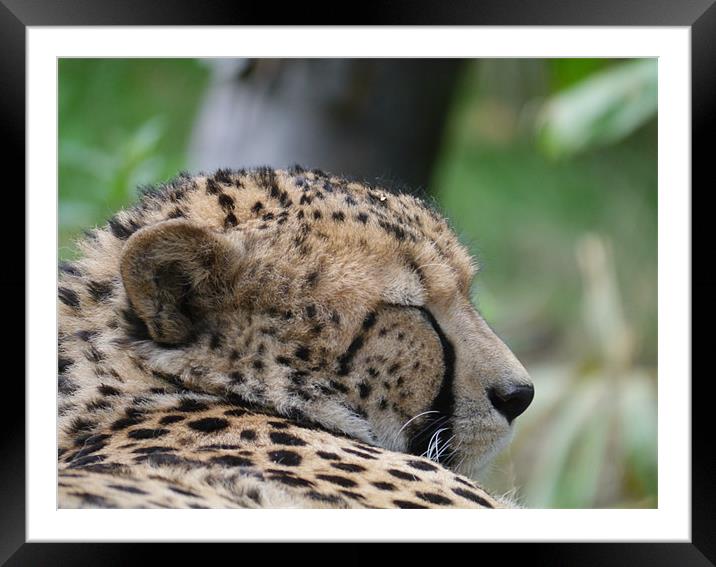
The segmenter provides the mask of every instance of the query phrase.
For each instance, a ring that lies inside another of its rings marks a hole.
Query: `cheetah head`
[[[154,376],[192,390],[236,397],[285,415],[303,417],[325,427],[386,448],[424,455],[472,477],[509,441],[515,418],[527,408],[534,394],[528,373],[470,303],[469,288],[475,271],[472,260],[442,217],[413,196],[398,195],[335,178],[277,172],[268,184],[259,177],[225,178],[223,184],[204,178],[193,181],[199,189],[184,196],[184,218],[157,221],[135,232],[122,247],[119,266],[125,294],[120,301],[128,347],[150,367]]]

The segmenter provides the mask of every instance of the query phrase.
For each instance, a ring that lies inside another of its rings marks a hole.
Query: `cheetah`
[[[286,169],[219,170],[211,174],[182,174],[164,186],[144,188],[136,206],[119,212],[103,227],[89,231],[79,243],[80,259],[58,266],[58,503],[61,508],[499,508],[513,505],[488,493],[473,479],[509,441],[515,420],[531,403],[534,389],[526,370],[471,304],[469,291],[477,267],[439,212],[415,196],[296,166]]]

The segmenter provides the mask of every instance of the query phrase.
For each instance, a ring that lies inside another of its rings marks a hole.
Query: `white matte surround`
[[[690,236],[690,28],[386,28],[178,28],[158,27],[60,28],[34,27],[27,30],[28,153],[27,168],[28,315],[27,338],[27,541],[115,541],[138,540],[181,541],[285,540],[444,541],[690,541],[690,445],[690,299],[691,295]],[[255,510],[56,510],[56,317],[57,209],[47,205],[57,197],[57,57],[218,57],[659,57],[659,272],[658,509],[647,510]]]

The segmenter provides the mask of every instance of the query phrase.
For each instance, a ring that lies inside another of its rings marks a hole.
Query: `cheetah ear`
[[[164,222],[139,230],[128,239],[120,259],[120,272],[130,304],[136,314],[146,325],[153,340],[159,343],[175,345],[189,341],[201,325],[214,314],[220,312],[233,297],[232,291],[237,269],[238,252],[231,244],[212,232],[181,219]]]

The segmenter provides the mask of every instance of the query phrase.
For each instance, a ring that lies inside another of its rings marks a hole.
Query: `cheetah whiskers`
[[[445,466],[450,467],[453,463],[455,459],[459,454],[459,452],[463,444],[464,444],[462,438],[456,446],[454,446],[447,456],[444,461]]]
[[[463,455],[462,457],[453,470],[457,471],[456,472],[461,470],[461,468],[467,458],[467,455]]]
[[[448,426],[444,428],[440,428],[435,431],[431,437],[430,442],[429,440],[427,451],[421,456],[425,456],[431,460],[438,462],[441,454],[449,444],[449,443],[454,437],[454,436],[449,439],[442,450],[440,448],[440,435],[445,431],[449,430]]]
[[[413,421],[417,419],[422,416],[432,413],[440,413],[436,410],[430,410],[418,414],[408,420],[398,431],[395,436],[394,441],[395,442],[398,438],[401,432]]]
[[[443,455],[450,447],[451,442],[455,439],[456,435],[452,435],[448,440],[444,442],[443,448],[438,450],[436,459],[434,459],[438,462],[441,462],[441,459]]]
[[[446,424],[450,420],[450,416],[442,415],[442,416],[427,422],[425,426],[414,434],[412,438],[414,439],[419,437],[425,433],[432,428],[438,428]]]

